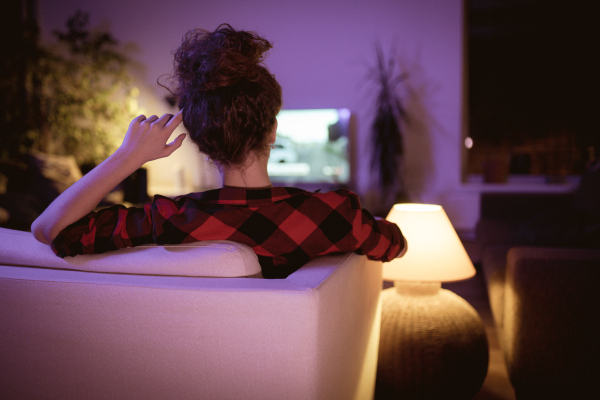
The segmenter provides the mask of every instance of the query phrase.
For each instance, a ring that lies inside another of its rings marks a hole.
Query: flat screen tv
[[[338,186],[348,186],[351,179],[350,122],[351,112],[347,109],[307,109],[303,110],[281,110],[277,117],[278,125],[275,146],[271,151],[268,167],[268,171],[272,182],[282,185],[303,187],[308,189],[319,188],[327,189]]]

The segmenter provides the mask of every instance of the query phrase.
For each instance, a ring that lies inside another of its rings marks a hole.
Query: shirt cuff
[[[404,256],[406,253],[408,249],[408,243],[405,237],[403,235],[402,238],[404,243],[401,251],[400,252],[395,258],[399,258]]]

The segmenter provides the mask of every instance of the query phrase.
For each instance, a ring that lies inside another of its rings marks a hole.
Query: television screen
[[[273,182],[282,183],[286,185],[318,183],[347,184],[350,179],[349,138],[350,111],[346,109],[309,109],[307,110],[281,110],[277,117],[278,125],[275,146],[271,151],[268,167],[268,172]]]

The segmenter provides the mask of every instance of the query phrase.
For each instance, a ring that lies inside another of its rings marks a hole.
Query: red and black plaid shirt
[[[313,258],[330,253],[345,252],[354,252],[367,255],[370,259],[388,261],[397,256],[404,247],[404,239],[397,225],[385,220],[376,220],[368,211],[361,209],[359,198],[355,193],[343,189],[325,193],[314,193],[295,188],[276,187],[263,189],[227,188],[180,196],[173,199],[156,195],[154,200],[139,208],[128,208],[118,205],[91,213],[63,230],[52,242],[52,249],[60,257],[103,252],[121,248],[153,243],[160,245],[182,243],[204,240],[230,240],[250,246],[257,255],[265,278],[284,278]]]

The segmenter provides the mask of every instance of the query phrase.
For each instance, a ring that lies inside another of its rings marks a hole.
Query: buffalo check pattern
[[[141,207],[128,208],[118,205],[91,213],[63,230],[52,242],[52,249],[60,257],[97,253],[150,243],[162,245],[207,240],[230,240],[249,245],[257,254],[265,278],[284,278],[315,257],[327,254],[343,252],[356,252],[374,260],[389,261],[398,255],[403,249],[405,242],[398,226],[388,221],[376,219],[367,211],[361,208],[358,196],[349,190],[341,189],[324,193],[309,192],[298,188],[279,187],[252,189],[227,187],[220,189],[180,196],[173,199],[156,195],[154,200]]]

